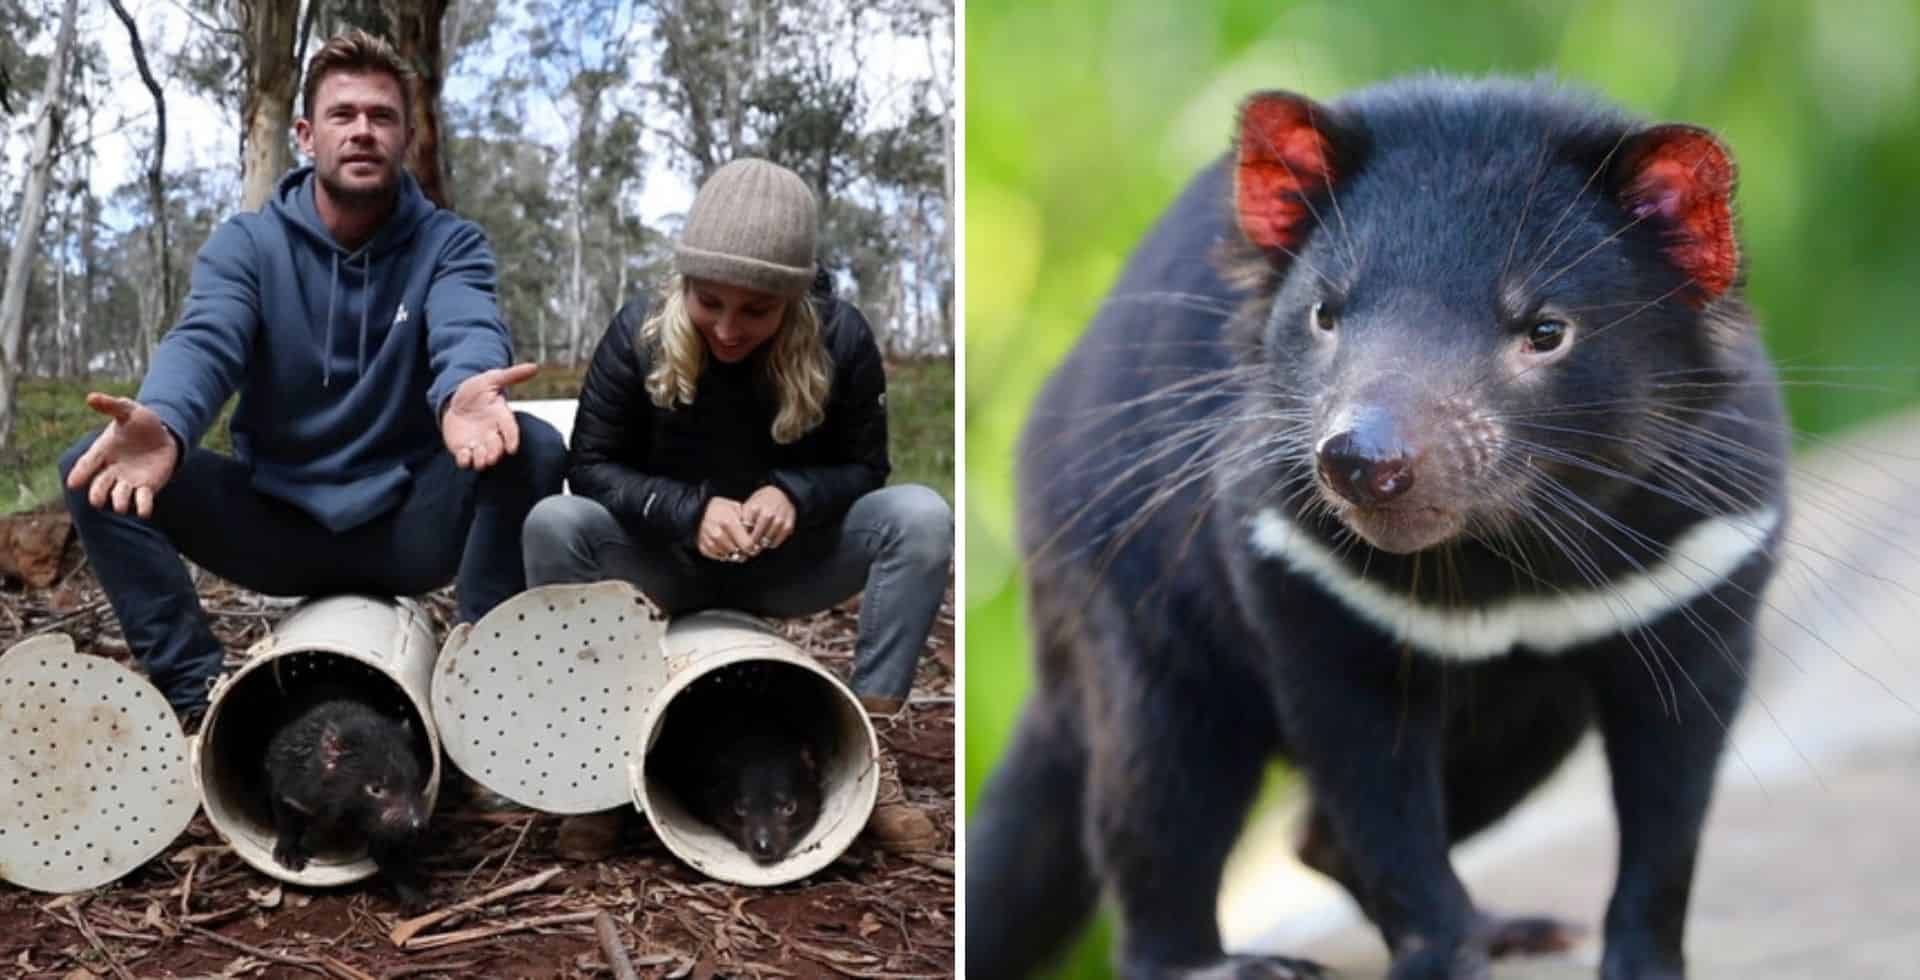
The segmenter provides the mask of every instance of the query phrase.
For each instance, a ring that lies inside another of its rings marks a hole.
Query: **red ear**
[[[1666,234],[1665,254],[1675,267],[1694,280],[1699,305],[1717,298],[1730,289],[1737,275],[1739,256],[1730,213],[1737,169],[1728,150],[1713,134],[1696,127],[1673,124],[1653,127],[1638,135],[1625,148],[1616,169],[1619,194],[1634,218],[1655,222]]]
[[[1234,191],[1235,216],[1240,229],[1250,243],[1264,249],[1293,249],[1303,241],[1311,226],[1313,211],[1306,198],[1328,187],[1334,179],[1335,145],[1329,134],[1330,113],[1310,99],[1286,92],[1263,92],[1252,95],[1242,104],[1239,120]]]

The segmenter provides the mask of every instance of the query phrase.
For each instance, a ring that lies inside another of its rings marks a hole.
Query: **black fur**
[[[1699,830],[1727,728],[1743,697],[1753,619],[1781,524],[1755,555],[1693,602],[1642,627],[1549,655],[1523,648],[1475,662],[1441,660],[1372,626],[1317,583],[1249,547],[1253,515],[1274,507],[1367,580],[1436,608],[1469,609],[1520,594],[1553,595],[1633,573],[1704,516],[1783,507],[1784,425],[1772,375],[1738,289],[1707,296],[1664,253],[1673,231],[1634,214],[1621,153],[1645,124],[1550,84],[1426,78],[1379,85],[1321,111],[1336,170],[1330,193],[1309,196],[1314,225],[1294,253],[1249,249],[1234,220],[1232,156],[1200,173],[1140,246],[1090,328],[1041,393],[1019,451],[1020,533],[1027,558],[1038,687],[970,825],[967,924],[969,974],[1023,976],[1044,964],[1083,922],[1103,887],[1118,906],[1125,976],[1269,975],[1256,960],[1223,959],[1214,910],[1221,868],[1270,756],[1288,756],[1305,775],[1313,803],[1304,856],[1350,889],[1394,951],[1394,977],[1484,977],[1491,954],[1564,939],[1549,923],[1497,923],[1479,914],[1448,862],[1448,846],[1497,819],[1553,771],[1591,723],[1601,730],[1612,771],[1624,853],[1605,931],[1605,978],[1681,977],[1683,928]],[[1405,383],[1375,400],[1414,416],[1453,396],[1504,434],[1487,460],[1461,465],[1440,499],[1472,513],[1457,537],[1406,555],[1371,547],[1348,528],[1315,477],[1314,445],[1332,403],[1384,377]],[[1519,334],[1549,312],[1575,325],[1567,355],[1533,373],[1502,370]],[[1314,304],[1338,311],[1337,348],[1311,333]]]
[[[270,736],[264,760],[276,835],[274,859],[289,870],[301,871],[311,858],[313,840],[344,833],[347,843],[363,846],[391,883],[404,906],[423,905],[427,893],[415,867],[429,817],[423,795],[428,771],[417,754],[412,728],[342,692],[315,692],[291,705],[287,722]]]
[[[823,804],[824,725],[833,715],[818,690],[820,681],[793,667],[748,663],[718,670],[689,685],[668,708],[658,737],[648,756],[648,767],[693,817],[715,828],[757,863],[772,864],[784,859],[816,824]]]

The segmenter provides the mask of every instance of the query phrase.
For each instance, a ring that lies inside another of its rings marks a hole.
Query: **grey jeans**
[[[637,539],[600,503],[581,496],[550,496],[538,503],[527,517],[521,538],[528,586],[621,579],[633,584],[670,615],[709,608],[730,608],[772,617],[794,617],[821,611],[863,592],[851,687],[858,695],[905,698],[945,589],[955,532],[951,508],[935,491],[921,485],[894,485],[862,495],[839,523],[797,530],[783,545],[742,564],[712,561],[685,547]]]

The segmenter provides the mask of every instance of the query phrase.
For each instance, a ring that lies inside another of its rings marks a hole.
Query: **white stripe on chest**
[[[1520,646],[1539,653],[1558,653],[1642,626],[1698,598],[1725,579],[1764,546],[1781,516],[1775,508],[1709,518],[1689,528],[1673,542],[1663,559],[1638,572],[1610,580],[1604,590],[1584,587],[1551,594],[1509,597],[1478,608],[1441,608],[1419,603],[1351,571],[1332,551],[1271,507],[1254,515],[1250,543],[1256,554],[1279,559],[1331,592],[1343,605],[1396,640],[1437,657],[1477,661],[1503,655]]]

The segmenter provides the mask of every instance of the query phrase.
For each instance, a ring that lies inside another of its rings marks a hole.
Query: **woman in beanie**
[[[524,526],[523,549],[529,585],[621,579],[631,582],[670,615],[720,606],[778,618],[810,614],[863,594],[851,686],[871,713],[889,714],[902,707],[944,591],[953,543],[953,512],[935,491],[920,485],[890,485],[883,366],[870,327],[857,309],[832,297],[827,276],[814,265],[818,205],[798,174],[761,159],[741,159],[719,168],[699,189],[675,248],[674,275],[653,303],[637,297],[618,311],[596,350],[583,385],[571,439],[568,481],[575,496],[552,496],[535,507]],[[886,789],[874,824],[926,822],[886,810]],[[612,837],[605,823],[575,838]],[[603,850],[582,840],[576,853]]]

